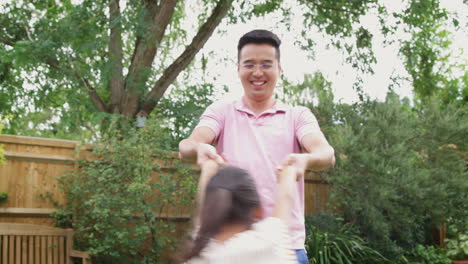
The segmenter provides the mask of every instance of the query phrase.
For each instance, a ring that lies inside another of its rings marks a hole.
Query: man
[[[226,161],[230,164],[248,170],[255,180],[260,197],[265,216],[271,215],[275,197],[276,175],[277,169],[282,165],[291,165],[295,167],[299,177],[297,184],[297,193],[292,207],[289,231],[296,254],[300,263],[308,263],[306,253],[304,249],[305,235],[304,216],[304,181],[303,176],[307,168],[318,172],[331,167],[335,164],[334,152],[321,131],[314,115],[306,107],[291,107],[274,98],[274,89],[281,74],[280,53],[279,47],[281,42],[277,36],[270,31],[262,30],[254,30],[241,37],[238,44],[238,75],[244,90],[244,96],[236,100],[216,102],[209,106],[200,118],[200,122],[188,139],[182,140],[179,144],[179,154],[182,159],[188,161],[196,161],[200,167],[206,160],[213,160],[219,163]]]

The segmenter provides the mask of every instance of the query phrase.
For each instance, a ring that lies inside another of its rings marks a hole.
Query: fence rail
[[[78,141],[7,135],[0,135],[0,143],[4,148],[4,153],[7,163],[0,166],[0,192],[8,193],[8,199],[0,204],[0,222],[39,224],[54,226],[56,221],[49,215],[57,209],[52,200],[44,198],[50,196],[60,203],[65,203],[63,196],[58,187],[57,178],[69,171],[76,169],[78,159],[91,156],[92,147],[84,146]],[[329,186],[327,181],[312,173],[307,173],[305,180],[305,210],[307,214],[316,213],[327,208],[329,197]],[[159,217],[168,218],[185,221],[189,219],[189,212],[173,214],[166,213]],[[171,170],[171,162],[163,161],[156,159],[164,171]],[[194,176],[200,171],[192,165]],[[173,158],[177,157],[174,152]]]

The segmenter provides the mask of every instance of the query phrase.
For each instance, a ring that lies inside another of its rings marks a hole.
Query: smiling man
[[[290,165],[295,166],[298,173],[297,194],[293,199],[290,219],[288,225],[293,247],[300,263],[309,263],[304,248],[305,237],[304,214],[304,174],[307,169],[319,171],[332,167],[335,162],[334,151],[321,131],[316,119],[309,109],[304,107],[288,105],[274,98],[274,93],[277,82],[281,75],[280,52],[280,46],[281,42],[275,34],[266,30],[253,30],[240,38],[238,45],[238,74],[245,93],[241,98],[216,102],[209,106],[200,118],[200,122],[189,138],[182,140],[179,144],[179,154],[182,159],[188,161],[196,161],[199,166],[208,160],[214,160],[220,163],[226,162],[230,164],[247,170],[254,178],[261,201],[265,217],[271,215],[276,193],[276,175],[278,168],[282,165]]]

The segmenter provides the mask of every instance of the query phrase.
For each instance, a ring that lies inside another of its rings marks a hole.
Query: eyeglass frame
[[[274,62],[270,63],[263,63],[257,64],[246,62],[248,63],[240,64],[239,65],[243,70],[253,72],[258,68],[260,71],[265,72],[270,71],[274,66]],[[251,66],[251,68],[246,67],[248,66]]]

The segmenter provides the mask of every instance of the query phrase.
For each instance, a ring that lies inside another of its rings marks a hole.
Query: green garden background
[[[91,252],[94,263],[159,263],[172,262],[164,254],[168,248],[175,250],[183,238],[170,233],[171,222],[161,224],[156,216],[162,205],[182,192],[190,203],[195,192],[196,180],[185,164],[177,164],[159,183],[151,182],[151,175],[160,168],[153,157],[163,158],[177,149],[179,141],[188,136],[205,108],[223,96],[228,88],[216,82],[222,75],[211,65],[224,62],[235,64],[235,60],[204,48],[211,38],[234,34],[230,29],[237,25],[247,25],[259,17],[271,20],[267,29],[280,32],[313,60],[318,41],[325,41],[329,48],[342,53],[343,63],[352,67],[355,78],[346,88],[360,99],[351,103],[340,101],[332,88],[335,80],[315,69],[297,80],[284,74],[276,89],[277,98],[291,104],[304,105],[311,109],[336,154],[336,167],[320,174],[331,185],[329,209],[306,217],[308,254],[311,263],[448,263],[457,259],[468,259],[468,185],[467,164],[468,120],[467,116],[468,86],[467,58],[464,50],[454,51],[453,41],[455,34],[466,34],[466,1],[457,3],[463,7],[459,12],[447,11],[444,0],[404,0],[396,10],[391,8],[388,1],[308,0],[287,1],[181,0],[150,1],[88,0],[65,1],[39,0],[31,1],[11,0],[0,3],[0,132],[4,134],[74,140],[93,145],[93,154],[100,159],[82,160],[75,170],[60,177],[58,183],[67,200],[54,215],[59,226],[75,228],[76,245]],[[365,91],[365,76],[375,75],[376,48],[391,45],[399,50],[397,56],[404,69],[381,83],[389,83],[388,87],[374,87],[387,90],[385,99],[372,98]],[[378,18],[379,23],[369,28],[361,20],[367,16]],[[446,231],[446,240],[438,241],[433,232],[441,229]],[[0,190],[0,204],[9,197],[7,190]],[[147,218],[131,217],[136,210]],[[170,175],[186,175],[184,182]],[[383,41],[376,41],[376,31],[383,36]],[[406,90],[412,96],[401,96],[400,90]],[[148,200],[148,194],[157,192],[158,196]],[[0,146],[0,163],[9,162],[3,158]],[[299,16],[300,26],[294,23]]]

